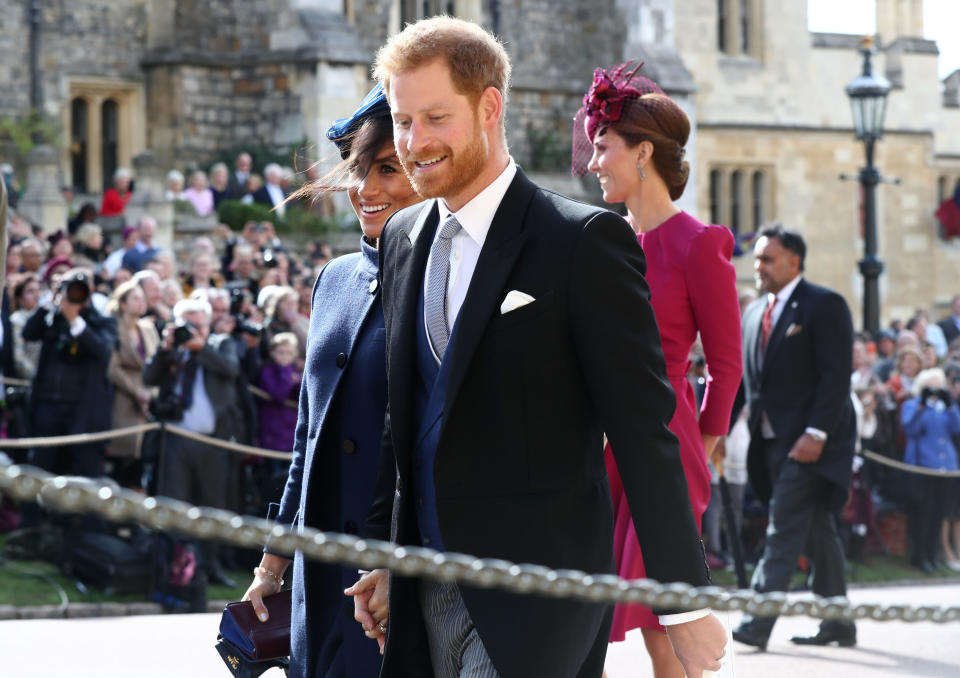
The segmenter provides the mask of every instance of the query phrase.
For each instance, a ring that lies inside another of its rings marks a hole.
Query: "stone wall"
[[[148,145],[168,160],[181,163],[205,162],[219,151],[230,147],[238,141],[248,141],[281,149],[304,138],[305,129],[301,108],[301,97],[293,90],[301,69],[295,64],[254,62],[234,67],[223,67],[193,64],[158,66],[147,70],[148,117],[150,133]]]
[[[78,74],[138,80],[142,78],[139,67],[146,31],[146,0],[87,0],[67,3],[60,0],[43,0],[41,17],[40,64],[46,113],[52,117],[58,117],[61,103],[67,96],[66,80],[68,76]],[[0,99],[0,115],[15,115],[25,113],[30,107],[29,28],[26,2],[22,0],[0,0],[0,80],[3,84],[3,95]]]

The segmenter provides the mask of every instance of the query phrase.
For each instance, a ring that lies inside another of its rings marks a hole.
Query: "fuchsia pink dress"
[[[668,377],[677,399],[677,407],[669,428],[678,438],[693,511],[699,526],[710,497],[710,477],[701,434],[724,435],[728,432],[731,410],[742,375],[740,315],[735,270],[730,261],[734,245],[733,235],[726,227],[704,224],[681,211],[655,229],[637,236],[647,258],[646,278],[651,290],[651,301],[660,330]],[[627,579],[645,578],[644,562],[614,459],[608,444],[605,454],[615,512],[614,545],[618,575]],[[610,641],[623,641],[626,631],[639,627],[663,629],[649,607],[638,605],[616,605]],[[704,349],[709,377],[698,421],[694,391],[686,376],[690,368],[689,354],[699,332]]]

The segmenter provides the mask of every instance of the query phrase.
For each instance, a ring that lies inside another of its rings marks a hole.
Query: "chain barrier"
[[[662,584],[650,579],[624,580],[609,574],[596,575],[572,570],[553,570],[546,567],[410,547],[307,528],[296,530],[259,519],[161,497],[149,497],[86,479],[70,479],[27,466],[0,465],[0,489],[22,500],[42,499],[44,503],[69,512],[92,512],[114,521],[134,521],[149,527],[249,547],[269,544],[272,550],[290,554],[299,549],[307,558],[365,569],[388,568],[401,575],[422,577],[484,588],[496,588],[517,593],[599,602],[640,603],[653,607],[688,610],[706,608],[722,611],[740,610],[758,616],[787,615],[830,619],[949,623],[960,620],[960,607],[892,605],[876,603],[852,604],[844,597],[791,600],[782,592],[758,594],[748,590],[728,591],[716,586],[695,588],[683,583]]]
[[[289,461],[293,458],[293,454],[223,440],[206,435],[193,432],[181,427],[170,424],[163,425],[157,421],[144,424],[107,431],[60,436],[11,439],[0,439],[0,449],[19,449],[91,443],[157,430],[163,428],[170,433],[234,452]]]

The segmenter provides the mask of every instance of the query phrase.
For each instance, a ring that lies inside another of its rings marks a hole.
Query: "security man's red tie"
[[[769,338],[772,330],[773,322],[773,313],[777,299],[774,294],[763,313],[761,325],[762,339],[761,344],[762,350],[766,350]]]

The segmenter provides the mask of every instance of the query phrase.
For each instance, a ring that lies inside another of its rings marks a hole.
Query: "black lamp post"
[[[882,178],[874,164],[874,144],[881,137],[886,109],[886,100],[891,88],[889,81],[873,73],[871,59],[875,52],[872,38],[867,37],[863,39],[861,52],[864,57],[863,72],[846,87],[846,92],[850,99],[856,136],[865,144],[866,165],[861,169],[858,178],[863,188],[864,256],[858,265],[864,280],[863,311],[863,329],[872,334],[879,330],[879,288],[878,279],[883,270],[883,263],[877,256],[877,230],[875,197],[876,187]]]

